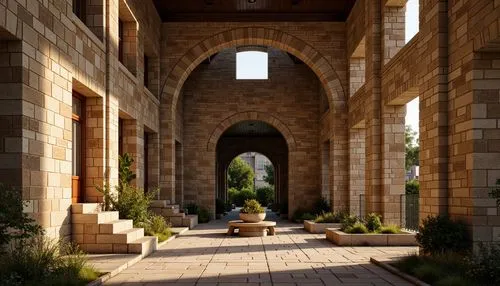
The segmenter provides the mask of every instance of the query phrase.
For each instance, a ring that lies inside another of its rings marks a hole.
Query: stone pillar
[[[448,104],[448,25],[447,0],[431,1],[420,0],[420,26],[418,46],[419,56],[419,67],[421,82],[419,88],[420,114],[419,126],[420,132],[420,205],[420,220],[430,215],[446,214],[448,207]],[[463,167],[465,167],[465,156],[463,156]]]
[[[84,178],[85,202],[102,202],[103,195],[96,190],[96,186],[103,186],[105,183],[105,176],[106,166],[105,153],[106,144],[105,139],[106,131],[105,133],[104,99],[99,97],[87,97],[85,101],[85,167]],[[112,189],[115,185],[111,185]]]
[[[348,117],[345,104],[339,102],[334,106],[335,110],[332,116],[333,124],[333,135],[330,139],[330,171],[331,197],[333,201],[332,206],[332,210],[336,211],[347,210],[348,204],[348,183],[349,179],[348,170]]]
[[[173,202],[182,206],[184,204],[184,200],[183,169],[183,147],[181,143],[176,141],[175,146],[176,150],[175,151],[176,158],[175,165],[176,163],[175,174],[175,201]]]
[[[321,149],[321,196],[331,203],[331,192],[330,188],[331,184],[330,179],[329,173],[330,175],[330,143],[331,142],[328,141],[324,142],[320,145]]]
[[[361,213],[360,196],[365,194],[365,130],[361,128],[352,128],[349,132],[349,212],[353,215],[365,215]]]
[[[132,185],[140,188],[144,187],[144,133],[144,127],[136,120],[130,120],[123,120],[122,132],[122,139],[123,145],[122,147],[123,153],[128,153],[134,161],[132,167],[132,172],[136,174],[136,179],[131,182]]]
[[[365,187],[365,208],[367,213],[373,212],[382,213],[382,200],[381,155],[382,151],[381,140],[381,69],[382,65],[381,32],[381,0],[374,0],[372,1],[365,1],[366,7],[366,44],[365,48],[366,54],[366,67],[365,88],[367,101],[365,103],[366,148]]]
[[[158,133],[146,133],[148,146],[148,164],[144,167],[148,169],[148,180],[147,184],[149,190],[153,190],[159,187],[159,178],[160,172],[159,168],[160,164],[160,150],[159,146],[160,140]]]
[[[173,201],[175,200],[175,150],[174,129],[175,119],[172,115],[172,107],[165,103],[162,103],[160,110],[161,117],[160,118],[160,129],[161,127],[160,139],[160,198]]]

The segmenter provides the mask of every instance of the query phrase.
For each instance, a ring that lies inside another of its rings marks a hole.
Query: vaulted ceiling
[[[200,22],[223,21],[248,21],[252,22],[275,21],[345,21],[347,18],[356,0],[153,0],[155,5],[162,20],[166,22],[175,21]]]

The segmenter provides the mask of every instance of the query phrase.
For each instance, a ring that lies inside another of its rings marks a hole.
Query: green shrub
[[[86,255],[75,245],[64,241],[54,242],[43,236],[39,236],[21,241],[17,241],[2,257],[0,261],[0,285],[85,285],[89,282],[96,279],[99,275],[95,270],[88,265]]]
[[[113,206],[113,210],[119,211],[120,219],[129,219],[133,220],[134,226],[143,227],[143,225],[147,223],[150,216],[149,208],[151,203],[156,197],[156,192],[150,192],[146,193],[141,189],[136,188],[129,185],[123,185],[123,188],[120,194],[118,195],[118,199],[114,201]]]
[[[313,213],[317,215],[331,211],[331,208],[329,203],[324,197],[320,197],[315,203],[313,209]]]
[[[491,245],[487,246],[480,243],[478,253],[469,256],[465,261],[466,265],[466,274],[470,280],[474,280],[485,284],[487,283],[491,283],[495,285],[500,285],[500,247],[497,245]]]
[[[185,209],[187,210],[188,214],[199,214],[200,209],[198,205],[194,203],[189,203],[185,205]]]
[[[254,200],[256,199],[256,195],[254,191],[250,189],[246,188],[245,188],[241,190],[236,194],[236,195],[233,202],[236,206],[243,206],[246,200]]]
[[[424,253],[433,255],[446,253],[450,252],[461,253],[468,251],[471,245],[468,233],[465,225],[459,222],[454,222],[447,216],[440,216],[429,216],[423,220],[422,224],[419,228],[419,231],[416,236],[418,242]]]
[[[395,225],[390,225],[386,226],[383,226],[379,229],[379,233],[386,234],[396,234],[401,233],[401,230],[399,226]]]
[[[379,214],[373,213],[369,213],[365,218],[365,224],[369,232],[376,232],[380,230],[382,226],[381,217]]]
[[[43,231],[41,227],[23,211],[24,206],[26,206],[27,202],[23,201],[21,191],[12,188],[0,183],[0,253],[2,253],[4,247],[14,240],[23,239],[28,239],[43,233]]]
[[[119,193],[127,186],[129,186],[132,181],[136,178],[136,174],[133,173],[131,169],[134,161],[132,157],[127,153],[122,154],[124,155],[119,156],[119,170],[118,168],[119,176],[119,183],[117,189]]]
[[[314,220],[314,222],[319,223],[341,223],[346,216],[347,218],[348,214],[347,213],[340,211],[336,212],[331,212],[323,213],[317,216]]]
[[[415,179],[411,180],[410,180],[405,183],[405,193],[408,194],[419,194],[419,181]]]
[[[428,283],[434,284],[439,278],[444,276],[443,275],[442,270],[434,265],[426,263],[418,266],[413,270],[414,275],[418,278]]]
[[[204,208],[200,208],[197,214],[198,214],[198,222],[201,223],[205,223],[209,222],[210,218],[210,214],[208,209]]]
[[[242,213],[250,214],[254,214],[265,213],[265,210],[257,200],[253,199],[251,200],[246,200],[243,206],[240,211]]]
[[[303,221],[306,220],[313,220],[317,217],[316,216],[310,213],[306,212],[307,213],[304,213],[300,219]]]
[[[233,208],[231,203],[229,202],[225,202],[225,211],[228,212],[232,211]]]
[[[152,236],[157,236],[159,242],[162,242],[166,240],[172,236],[172,232],[170,228],[170,224],[167,223],[164,217],[159,215],[153,214],[151,214],[149,218],[147,223],[144,225],[144,229],[145,235]]]
[[[274,187],[270,186],[266,186],[264,187],[260,187],[256,189],[256,198],[262,206],[263,205],[267,205],[274,202],[274,196],[275,192],[274,191]]]
[[[353,225],[343,230],[345,233],[356,234],[361,234],[368,233],[369,231],[365,225],[362,222],[358,221]]]
[[[360,222],[360,220],[357,216],[349,215],[345,217],[344,218],[341,223],[342,223],[341,230],[345,232],[345,230],[350,228],[354,226],[356,223]]]
[[[226,206],[224,201],[220,199],[216,199],[216,214],[223,214],[225,212]]]

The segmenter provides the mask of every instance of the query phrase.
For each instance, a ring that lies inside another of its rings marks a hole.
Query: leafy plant
[[[405,193],[408,194],[418,194],[419,192],[419,181],[414,179],[412,180],[410,180],[405,183]]]
[[[27,205],[27,202],[22,200],[22,195],[21,191],[15,189],[0,183],[0,254],[4,247],[14,240],[24,239],[28,239],[43,233],[42,229],[33,219],[29,217],[27,213],[23,212],[23,208]]]
[[[373,213],[369,213],[365,218],[365,225],[367,228],[369,232],[376,232],[380,230],[382,226],[381,217],[379,214]]]
[[[208,210],[209,209],[204,208],[200,208],[197,214],[198,214],[198,219],[199,223],[205,223],[209,222],[210,218],[210,214]]]
[[[256,214],[265,213],[265,210],[257,200],[251,199],[253,200],[246,200],[243,206],[240,211],[241,213],[252,214]]]
[[[119,211],[120,219],[129,219],[133,220],[135,226],[139,227],[143,227],[147,223],[150,216],[149,207],[151,203],[156,197],[156,191],[145,193],[142,189],[138,189],[134,187],[128,185],[124,185],[122,190],[117,199],[113,204],[113,210]]]
[[[309,211],[303,208],[299,207],[300,208],[297,208],[293,214],[292,219],[292,221],[299,223],[302,223],[303,221],[303,216],[304,214],[309,212]]]
[[[256,189],[256,198],[262,205],[266,205],[266,206],[271,203],[274,202],[274,187],[270,186],[265,186],[267,187],[261,187]]]
[[[355,225],[356,223],[360,222],[360,220],[357,216],[349,215],[345,217],[344,218],[341,223],[342,223],[341,229],[339,229],[345,232],[348,228],[349,229]]]
[[[336,211],[338,212],[329,212],[323,213],[317,216],[314,220],[314,222],[319,223],[341,223],[346,216],[347,218],[348,214],[347,213],[340,211]]]
[[[247,199],[248,200],[256,199],[256,193],[252,190],[248,188],[245,188],[240,191],[234,189],[230,189],[230,191],[229,195],[231,203],[235,204],[237,206],[243,206],[243,205]]]
[[[228,170],[228,184],[229,188],[234,188],[238,190],[242,190],[245,188],[253,189],[254,183],[254,172],[250,165],[245,161],[239,157],[236,157],[230,164]]]
[[[500,285],[500,264],[498,263],[500,260],[500,246],[492,244],[488,246],[480,243],[477,254],[471,255],[466,258],[466,275],[472,280],[480,282],[485,284],[487,283],[491,283],[494,285]]]
[[[149,219],[148,217],[148,222],[145,224],[144,229],[145,234],[149,236],[157,236],[159,242],[162,242],[166,240],[172,236],[172,232],[170,228],[170,224],[168,224],[163,216],[158,215],[154,214],[150,214]]]
[[[369,231],[367,227],[362,222],[358,221],[359,222],[353,223],[355,224],[343,230],[346,233],[357,234],[361,234],[368,233]]]
[[[446,253],[450,252],[461,253],[468,251],[471,245],[466,226],[462,223],[453,221],[447,216],[437,215],[439,216],[429,216],[425,219],[423,221],[416,236],[418,242],[424,253],[433,255]]]
[[[414,131],[410,126],[406,126],[405,131],[405,166],[406,170],[409,170],[412,166],[419,165],[419,142],[417,136],[417,132]]]
[[[317,217],[316,216],[310,213],[307,212],[303,214],[301,218],[302,221],[307,220],[313,220]]]
[[[121,156],[119,156],[119,180],[118,191],[119,193],[124,189],[126,185],[130,185],[131,182],[136,178],[136,174],[133,173],[131,169],[134,161],[132,157],[127,153],[125,153]]]
[[[53,241],[42,235],[15,242],[12,246],[2,257],[0,261],[0,285],[85,285],[89,282],[96,279],[100,274],[88,265],[86,256],[76,245],[61,240],[57,242]]]
[[[386,234],[396,234],[401,233],[401,228],[396,225],[389,225],[387,226],[383,226],[379,229],[379,233]]]
[[[324,197],[320,197],[315,203],[313,210],[313,211],[316,215],[332,211],[329,203]]]
[[[274,169],[273,165],[269,164],[266,164],[264,167],[266,173],[263,178],[265,182],[272,186],[273,186],[275,182],[274,181]]]

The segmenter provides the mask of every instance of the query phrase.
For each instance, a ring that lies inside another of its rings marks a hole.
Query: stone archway
[[[324,128],[333,131],[328,133],[333,145],[340,147],[331,149],[332,166],[347,167],[347,111],[345,94],[340,80],[330,61],[308,44],[299,38],[275,29],[259,27],[246,27],[229,30],[213,35],[197,44],[182,56],[171,70],[168,76],[162,83],[160,116],[160,174],[166,174],[161,176],[160,185],[162,198],[175,201],[175,132],[177,127],[176,110],[181,90],[185,82],[193,71],[204,59],[224,49],[244,45],[263,45],[279,49],[288,52],[301,60],[312,70],[319,80],[327,96],[330,112],[323,121],[328,125]],[[348,182],[342,172],[332,173],[332,177],[341,191]],[[215,152],[216,140],[212,139],[207,143],[207,153]],[[298,143],[294,140],[287,141],[291,153],[296,147]],[[226,122],[214,132],[220,136]],[[283,134],[286,138],[292,133],[284,128]],[[331,134],[335,134],[334,138]]]
[[[212,134],[218,134],[210,137],[210,140],[216,140],[216,151],[210,150],[215,156],[216,166],[215,176],[216,178],[215,195],[218,198],[227,199],[227,192],[228,188],[227,179],[227,174],[229,166],[233,159],[246,152],[255,152],[263,155],[269,159],[273,166],[275,179],[274,183],[276,203],[288,203],[289,192],[293,193],[294,188],[289,188],[289,182],[292,178],[289,174],[289,169],[294,167],[289,165],[288,155],[294,153],[288,147],[294,138],[290,136],[284,137],[282,132],[269,122],[279,123],[281,127],[286,127],[278,119],[270,120],[265,114],[259,113],[264,120],[256,119],[260,116],[252,116],[248,111],[242,114],[237,114],[223,121]],[[259,126],[260,131],[256,133],[250,132],[248,126],[253,126],[254,124]],[[222,130],[222,134],[216,131],[223,123],[224,127],[227,122],[233,122],[228,127]],[[256,174],[258,173],[257,167],[255,168]],[[285,128],[281,128],[281,130],[288,130]],[[210,147],[214,145],[209,144]]]

